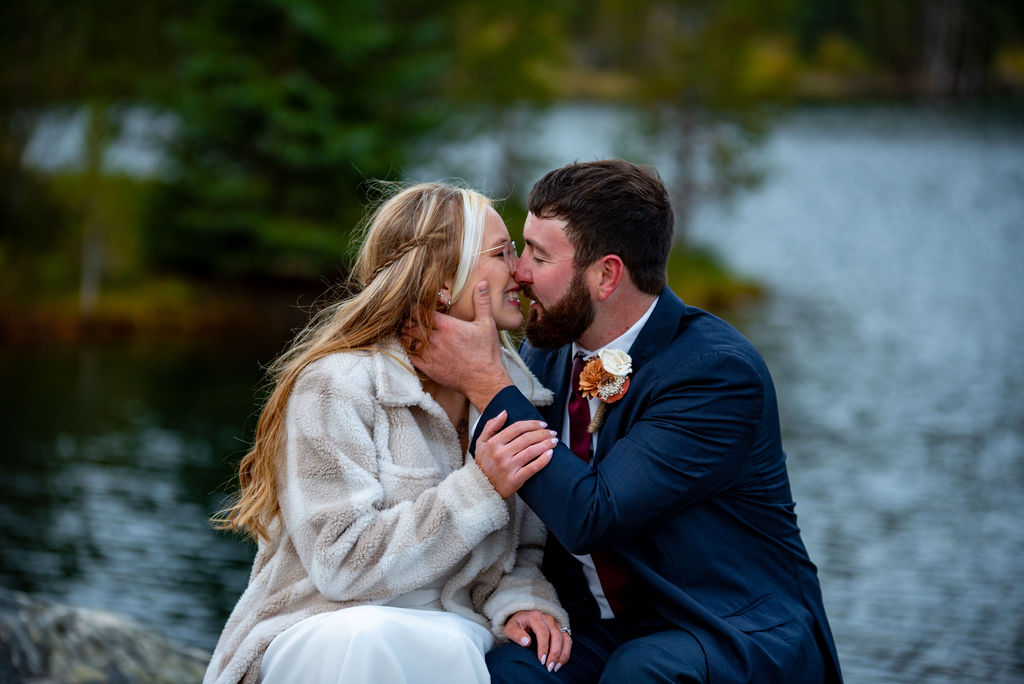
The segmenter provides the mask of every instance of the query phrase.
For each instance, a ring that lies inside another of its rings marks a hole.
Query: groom
[[[666,265],[672,242],[673,216],[665,188],[654,170],[618,160],[573,164],[549,173],[532,187],[524,231],[525,247],[514,276],[532,302],[522,356],[541,382],[555,391],[555,402],[541,414],[514,387],[503,369],[485,290],[478,288],[476,320],[467,324],[439,314],[426,351],[413,363],[442,384],[460,388],[483,413],[478,426],[543,418],[562,438],[549,464],[521,487],[519,493],[550,529],[544,569],[572,618],[571,659],[560,669],[540,664],[531,649],[507,643],[488,654],[493,682],[746,682],[796,684],[842,681],[816,573],[799,535],[781,441],[777,403],[769,372],[755,348],[730,325],[704,311],[685,305],[666,285]]]

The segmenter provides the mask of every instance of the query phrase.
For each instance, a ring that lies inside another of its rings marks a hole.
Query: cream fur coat
[[[260,540],[248,586],[228,619],[203,681],[207,684],[255,683],[264,651],[278,634],[308,616],[360,604],[381,604],[454,572],[441,591],[442,607],[487,627],[501,640],[505,622],[515,611],[536,609],[552,615],[564,626],[569,620],[539,569],[545,536],[542,524],[517,496],[503,501],[472,458],[463,456],[455,430],[444,411],[422,387],[397,339],[389,341],[376,353],[342,352],[318,360],[302,371],[286,407],[286,441],[276,463],[281,517],[271,530],[270,541]],[[508,357],[505,363],[514,382],[537,405],[551,403],[553,394]]]

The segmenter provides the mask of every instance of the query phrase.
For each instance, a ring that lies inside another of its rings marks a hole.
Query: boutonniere
[[[613,349],[605,349],[588,358],[580,374],[579,387],[580,393],[589,398],[597,397],[601,402],[588,427],[588,432],[592,434],[600,428],[608,405],[617,401],[623,397],[628,389],[630,381],[628,376],[632,372],[631,359],[627,353]]]

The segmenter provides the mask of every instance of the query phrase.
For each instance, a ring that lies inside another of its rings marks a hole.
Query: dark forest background
[[[739,192],[759,182],[762,173],[750,159],[779,109],[825,102],[890,99],[931,103],[1012,101],[1024,91],[1024,4],[1010,0],[603,0],[585,3],[555,0],[482,3],[463,0],[208,0],[203,2],[99,0],[13,0],[0,7],[0,337],[9,340],[232,328],[253,317],[242,303],[262,305],[253,292],[315,292],[345,271],[354,229],[367,208],[368,179],[402,179],[447,143],[483,133],[499,142],[507,187],[496,190],[511,231],[519,232],[530,177],[518,131],[526,114],[567,102],[609,103],[631,108],[660,140],[669,141],[678,172],[672,183],[679,211],[680,258],[690,258],[685,270],[717,278],[713,263],[686,250],[687,218],[695,203]],[[46,125],[83,130],[74,160],[55,166],[27,162],[27,147]],[[127,171],[111,161],[113,145],[129,137],[160,150],[159,166],[145,173]]]

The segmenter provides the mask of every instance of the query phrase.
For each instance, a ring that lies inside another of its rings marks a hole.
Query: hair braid
[[[443,228],[437,228],[429,233],[409,239],[400,245],[392,255],[373,270],[365,284],[369,284],[379,273],[393,264],[415,248],[426,245],[432,240],[443,239],[447,238],[447,230]]]

